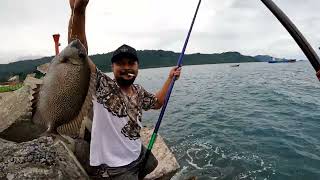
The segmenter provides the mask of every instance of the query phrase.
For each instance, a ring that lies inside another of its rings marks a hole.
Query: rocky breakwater
[[[50,137],[41,137],[34,140],[26,142],[20,143],[16,143],[4,140],[0,140],[0,150],[1,154],[0,159],[0,179],[16,180],[25,179],[89,179],[86,173],[75,157],[66,146],[62,141],[55,141]]]
[[[41,80],[29,76],[25,81],[22,88],[16,91],[4,94],[0,94],[0,157],[0,179],[8,179],[12,180],[19,179],[90,179],[87,174],[84,162],[88,163],[89,149],[88,144],[72,140],[68,144],[59,140],[54,140],[50,137],[35,137],[37,128],[32,126],[30,112],[32,88],[38,83],[41,83]],[[179,165],[174,156],[165,143],[163,139],[159,136],[152,151],[159,162],[158,167],[144,179],[160,179],[162,180],[169,179],[179,170]],[[152,130],[144,128],[141,134],[144,145],[147,146]],[[82,152],[81,156],[78,156],[78,151]],[[31,128],[24,128],[27,126]],[[86,148],[86,150],[79,150]]]

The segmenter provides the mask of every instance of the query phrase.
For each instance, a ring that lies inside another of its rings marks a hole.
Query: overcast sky
[[[89,50],[89,54],[103,53],[112,51],[122,44],[126,43],[140,50],[147,49],[160,49],[180,52],[193,16],[198,0],[91,0],[87,8],[86,27]],[[202,2],[196,22],[187,48],[186,53],[217,53],[229,51],[237,51],[246,55],[266,54],[279,57],[306,59],[302,52],[287,32],[260,0],[202,0]],[[1,42],[0,51],[0,64],[6,63],[29,57],[45,56],[54,55],[54,46],[52,34],[61,33],[61,49],[67,45],[67,26],[71,12],[69,6],[68,0],[0,0],[0,38]],[[320,16],[319,12],[320,0],[275,0],[276,4],[287,14],[300,30],[319,55],[320,37]]]

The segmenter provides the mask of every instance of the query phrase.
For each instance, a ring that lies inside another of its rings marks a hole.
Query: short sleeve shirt
[[[97,69],[97,74],[96,95],[93,100],[93,110],[94,110],[90,150],[90,166],[96,166],[105,164],[111,167],[116,167],[126,165],[137,159],[139,157],[141,149],[140,130],[142,126],[141,122],[142,110],[148,110],[154,108],[157,101],[157,98],[153,94],[148,92],[141,86],[137,84],[132,85],[135,92],[133,96],[129,97],[123,93],[115,81]]]

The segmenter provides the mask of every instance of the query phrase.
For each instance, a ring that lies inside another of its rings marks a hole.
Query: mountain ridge
[[[235,51],[228,52],[207,54],[197,53],[189,54],[185,54],[183,64],[184,65],[214,64],[225,63],[232,63],[255,62],[261,62],[261,59],[255,57],[258,56],[247,56]],[[138,50],[137,52],[139,59],[139,67],[140,69],[164,67],[175,66],[180,53],[175,52],[171,51],[159,50]],[[10,63],[6,64],[0,64],[0,82],[7,81],[8,78],[14,75],[19,75],[23,80],[26,75],[32,73],[37,72],[36,68],[40,65],[50,62],[54,57],[52,56],[35,59],[28,59]],[[108,53],[98,54],[91,55],[89,56],[97,66],[100,69],[105,72],[111,72],[111,62],[112,52]]]

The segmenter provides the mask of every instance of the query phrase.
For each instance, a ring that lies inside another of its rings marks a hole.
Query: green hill
[[[226,52],[219,54],[202,54],[198,53],[194,54],[188,54],[184,56],[183,65],[193,65],[206,64],[229,63],[255,62],[259,61],[253,57],[249,56],[244,56],[237,52]],[[143,50],[138,52],[138,56],[140,60],[140,69],[150,68],[165,67],[177,65],[176,64],[179,57],[180,53],[176,53],[171,51],[155,50]],[[0,82],[5,81],[12,75],[20,75],[21,78],[24,79],[26,75],[35,72],[37,67],[38,66],[45,63],[50,62],[53,57],[43,57],[43,58],[32,60],[25,60],[11,63],[7,64],[0,64]],[[98,54],[90,56],[99,69],[105,72],[111,72],[111,64],[110,60],[112,55],[112,52],[104,54]]]

